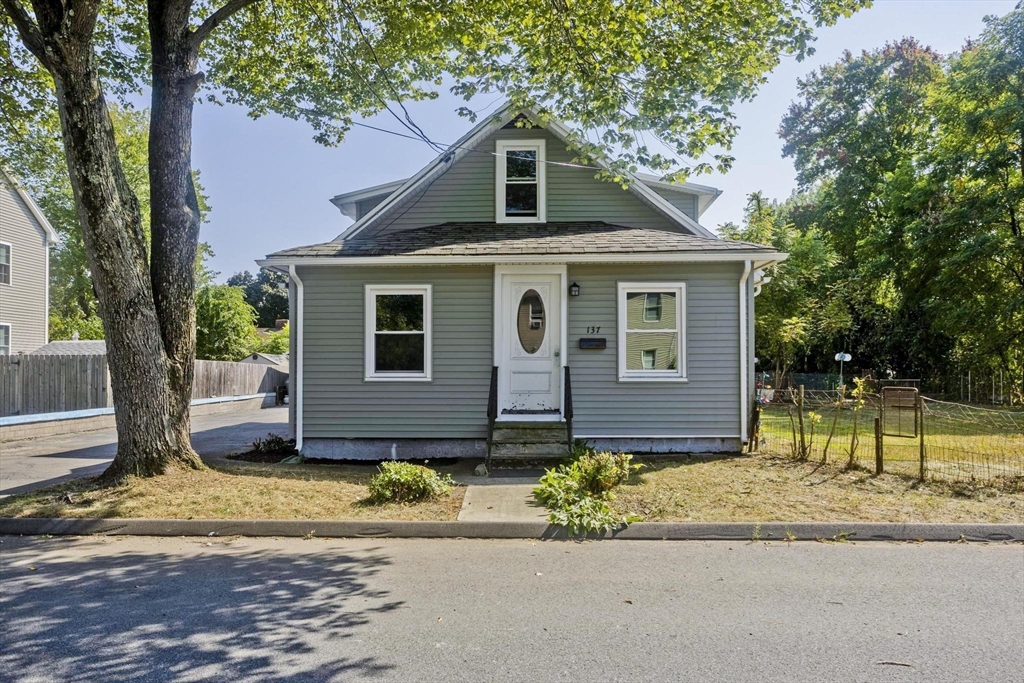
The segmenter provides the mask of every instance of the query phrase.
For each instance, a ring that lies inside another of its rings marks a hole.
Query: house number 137
[[[588,327],[587,328],[587,334],[598,334],[600,331],[601,327],[599,326],[590,326]]]

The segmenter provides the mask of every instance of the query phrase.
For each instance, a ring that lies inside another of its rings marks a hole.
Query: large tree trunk
[[[67,163],[88,258],[105,331],[118,435],[118,449],[114,460],[103,476],[113,483],[131,475],[156,475],[175,465],[203,467],[188,441],[187,410],[183,429],[177,399],[181,394],[181,370],[168,357],[158,308],[155,303],[138,201],[125,178],[92,47],[92,37],[100,1],[77,3],[73,15],[60,4],[34,3],[38,33],[15,5],[5,2],[25,41],[54,77]],[[187,366],[190,388],[191,365]]]
[[[152,101],[149,144],[152,250],[150,271],[163,342],[168,361],[169,405],[179,449],[190,448],[190,404],[193,384],[196,337],[194,273],[201,219],[191,168],[191,136],[194,99],[201,77],[197,74],[198,48],[189,26],[190,2],[178,0],[150,0],[148,13],[153,66]]]

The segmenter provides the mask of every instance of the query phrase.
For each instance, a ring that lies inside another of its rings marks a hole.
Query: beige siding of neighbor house
[[[493,267],[412,267],[376,268],[323,266],[298,269],[304,284],[303,439],[330,438],[379,438],[484,439],[487,433],[486,411],[493,355]],[[432,285],[433,380],[429,382],[364,382],[364,286],[370,284]]]
[[[580,284],[581,294],[568,300],[568,360],[572,373],[575,433],[582,436],[622,436],[735,437],[739,435],[739,350],[738,287],[743,265],[733,263],[632,266],[628,265],[569,265],[568,280]],[[645,282],[686,282],[684,309],[686,320],[686,382],[626,382],[618,380],[617,300],[618,282],[639,283]],[[580,350],[579,337],[605,337],[608,348],[601,350]],[[592,327],[600,327],[600,333],[587,333]]]
[[[0,323],[10,325],[11,353],[32,351],[47,343],[47,270],[48,248],[45,233],[17,191],[0,174],[0,241],[11,246],[11,285],[0,284]]]
[[[497,131],[459,161],[418,196],[360,236],[369,236],[449,222],[495,222],[496,140],[529,140],[542,139],[546,141],[546,158],[548,162],[572,163],[573,156],[559,139],[544,129],[537,128],[529,129],[505,127]],[[594,178],[594,169],[560,166],[549,163],[546,167],[546,217],[548,222],[599,221],[629,227],[658,229],[678,232],[683,230],[665,218],[621,186]],[[696,220],[695,205],[682,209]]]

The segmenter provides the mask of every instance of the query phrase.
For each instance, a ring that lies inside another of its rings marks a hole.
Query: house
[[[289,358],[288,354],[272,354],[255,352],[238,362],[273,366],[285,373],[289,372]]]
[[[57,242],[57,234],[30,196],[23,190],[12,174],[0,166],[0,355],[32,351],[48,342],[49,248]]]
[[[31,352],[32,355],[59,355],[63,356],[74,355],[106,355],[105,340],[81,340],[73,339],[67,340],[53,341]]]
[[[716,189],[691,183],[666,183],[645,175],[631,178],[627,188],[595,178],[595,169],[575,164],[565,142],[568,131],[558,123],[529,127],[536,114],[506,107],[485,120],[413,177],[337,196],[331,201],[355,222],[332,241],[275,252],[258,263],[290,274],[293,428],[299,449],[310,458],[363,458],[464,456],[537,457],[564,455],[570,438],[582,438],[599,448],[661,453],[738,451],[746,440],[753,395],[753,300],[760,272],[787,256],[767,246],[721,239],[698,223],[701,214],[719,194]]]

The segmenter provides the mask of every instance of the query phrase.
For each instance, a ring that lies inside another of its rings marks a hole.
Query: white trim
[[[0,281],[0,285],[13,287],[13,274],[14,270],[13,261],[13,244],[5,242],[0,242],[0,246],[7,246],[7,256],[8,260],[7,264],[8,270],[8,282],[4,282]]]
[[[13,328],[10,323],[6,323],[0,322],[0,328],[7,328],[7,346],[8,350],[6,354],[0,354],[1,355],[11,355],[11,350],[13,347]]]
[[[748,379],[747,356],[747,335],[748,331],[746,286],[747,280],[752,270],[752,261],[745,261],[744,269],[739,281],[739,326],[740,390],[740,430],[742,442],[746,444],[748,440],[747,425],[748,420],[747,409],[747,387]]]
[[[617,282],[617,289],[617,379],[621,382],[688,382],[687,362],[686,281],[677,282]],[[677,365],[676,371],[664,370],[627,370],[627,348],[626,340],[629,330],[627,326],[627,296],[630,292],[671,291],[677,291],[676,302]]]
[[[495,160],[495,219],[497,223],[546,223],[546,141],[542,139],[528,139],[526,140],[497,140],[495,148],[496,153]],[[507,155],[508,151],[535,151],[537,155],[536,165],[537,215],[532,217],[524,216],[508,216],[505,211],[505,193],[508,182],[507,175]]]
[[[390,195],[408,181],[408,177],[400,180],[388,182],[346,193],[342,193],[334,196],[330,200],[343,214],[357,221],[356,206],[359,202],[376,197]]]
[[[393,284],[364,284],[364,382],[408,382],[412,381],[427,382],[432,381],[432,284],[415,285]],[[414,295],[423,297],[423,332],[391,332],[391,334],[422,334],[424,339],[424,372],[390,372],[384,373],[375,371],[375,336],[378,332],[376,328],[376,296],[389,295]]]
[[[505,265],[530,264],[641,263],[741,262],[751,260],[752,256],[749,252],[732,253],[726,252],[686,252],[664,253],[660,252],[634,253],[617,254],[609,253],[583,254],[553,254],[493,256],[469,256],[447,255],[410,256],[325,257],[306,256],[290,257],[273,257],[257,260],[256,263],[262,267],[275,267],[295,265],[349,265],[353,266],[366,265],[451,265],[468,264]],[[788,253],[770,252],[756,252],[754,264],[767,265],[781,262],[788,257]]]
[[[295,366],[295,410],[296,424],[295,428],[296,450],[301,452],[303,444],[303,399],[304,347],[303,343],[304,331],[304,289],[302,280],[298,275],[296,265],[290,265],[289,274],[296,287],[296,310],[295,331],[296,343]]]

